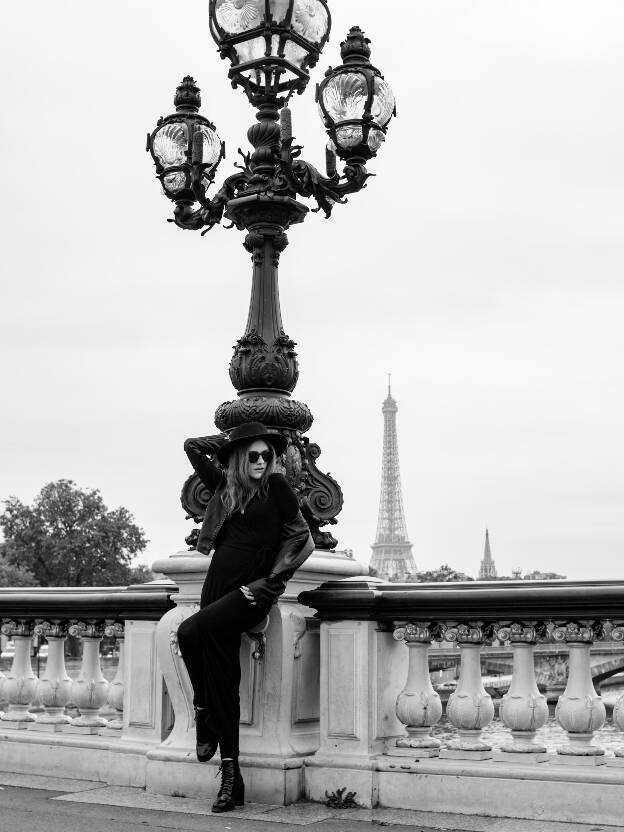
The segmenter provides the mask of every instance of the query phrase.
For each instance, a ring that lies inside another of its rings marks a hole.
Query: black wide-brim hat
[[[278,433],[269,431],[262,423],[256,422],[248,422],[233,429],[230,434],[227,442],[217,450],[216,455],[218,460],[222,465],[226,465],[231,454],[235,448],[242,444],[246,444],[258,440],[263,440],[272,446],[277,457],[285,451],[287,444],[287,438]]]

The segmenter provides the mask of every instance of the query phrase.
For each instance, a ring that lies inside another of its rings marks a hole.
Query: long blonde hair
[[[266,443],[273,456],[267,463],[260,481],[253,481],[248,474],[248,450],[255,440],[235,447],[230,455],[226,472],[226,485],[222,500],[228,514],[232,514],[238,510],[243,514],[248,504],[256,494],[263,500],[268,494],[268,478],[274,473],[276,456],[274,448],[270,443]]]

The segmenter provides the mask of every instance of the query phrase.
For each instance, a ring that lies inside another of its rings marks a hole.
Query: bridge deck
[[[620,827],[470,816],[402,810],[377,809],[369,810],[359,809],[331,810],[320,804],[304,803],[283,807],[249,804],[240,810],[223,815],[212,815],[209,802],[195,799],[171,798],[150,794],[138,789],[101,786],[92,782],[70,781],[59,778],[0,773],[0,814],[6,827],[13,832],[30,832],[41,829],[51,832],[83,832],[87,828],[92,832],[134,832],[141,828],[180,830],[184,832],[222,832],[225,828],[237,832],[283,832],[289,828],[312,826],[316,832],[364,832],[384,826],[390,832],[433,832],[438,829],[447,832],[596,832],[616,832]]]

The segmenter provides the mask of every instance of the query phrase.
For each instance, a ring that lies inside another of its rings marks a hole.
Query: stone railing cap
[[[354,619],[394,621],[409,620],[430,620],[477,621],[604,618],[624,618],[624,581],[485,582],[411,584],[384,583],[374,578],[327,581],[317,589],[301,593],[299,600],[304,604],[317,610],[317,617],[326,620]]]

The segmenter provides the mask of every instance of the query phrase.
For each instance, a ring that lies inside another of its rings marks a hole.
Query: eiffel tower
[[[410,573],[416,573],[416,566],[412,553],[412,546],[408,539],[403,507],[400,477],[396,421],[397,403],[391,394],[390,375],[388,381],[388,395],[383,404],[384,426],[381,487],[377,532],[375,542],[372,547],[371,567],[375,569],[379,577],[391,581],[405,581]]]

